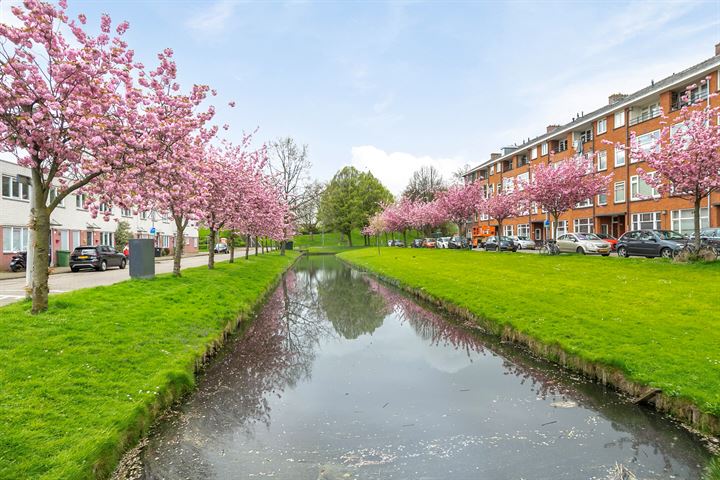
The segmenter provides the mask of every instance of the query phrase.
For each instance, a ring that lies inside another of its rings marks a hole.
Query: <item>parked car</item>
[[[511,236],[513,242],[518,245],[518,249],[535,249],[535,242],[526,236]]]
[[[603,240],[611,244],[611,250],[615,251],[617,246],[617,242],[618,240],[614,237],[608,234],[601,233],[597,233],[596,235]]]
[[[109,267],[118,267],[123,270],[127,264],[127,260],[124,254],[115,251],[115,249],[109,246],[81,246],[75,248],[71,254],[69,264],[72,271],[76,272],[84,268],[92,268],[99,271],[104,271]]]
[[[454,236],[449,239],[448,244],[448,249],[464,249],[468,248],[468,240],[464,237],[458,236]]]
[[[638,256],[671,258],[676,250],[683,246],[687,238],[678,232],[667,230],[636,230],[627,232],[618,239],[617,248],[618,257],[628,257],[634,255]]]
[[[595,234],[589,233],[568,233],[558,237],[557,241],[557,245],[561,253],[577,253],[581,254],[596,253],[605,256],[609,256],[611,249],[611,244],[603,240]]]
[[[437,239],[436,244],[437,248],[442,248],[446,249],[449,248],[449,242],[451,237],[441,237]]]
[[[411,245],[411,248],[422,248],[424,240],[422,239],[414,239]]]
[[[500,236],[499,245],[499,251],[509,251],[516,252],[519,246],[514,242],[512,238],[508,236]],[[498,251],[498,241],[497,236],[491,236],[486,239],[484,246],[486,251]]]
[[[720,248],[720,228],[705,228],[701,229],[700,234],[701,241],[708,244],[713,246],[716,248]],[[694,241],[694,233],[689,236],[689,241]]]
[[[229,249],[227,244],[223,243],[217,243],[214,248],[214,253],[220,254],[221,253],[229,253]]]
[[[405,243],[403,241],[399,240],[394,240],[393,246],[398,247],[405,247]]]
[[[424,238],[423,241],[422,246],[425,248],[436,248],[437,244],[436,239],[432,238]]]

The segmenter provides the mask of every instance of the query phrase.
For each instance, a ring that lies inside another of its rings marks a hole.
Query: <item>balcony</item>
[[[682,99],[683,95],[673,95],[674,99],[671,105],[671,111],[676,111],[686,106],[689,106],[707,100],[709,95],[707,89],[704,89],[704,91],[700,91],[691,95],[685,100]]]
[[[630,119],[629,126],[633,126],[658,117],[661,115],[661,110],[658,108],[653,108],[653,109],[642,111],[640,115]]]

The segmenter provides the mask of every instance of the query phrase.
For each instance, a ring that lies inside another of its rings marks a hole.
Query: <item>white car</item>
[[[591,233],[571,233],[562,235],[558,238],[557,243],[558,248],[562,252],[585,254],[587,253],[600,254],[603,256],[609,256],[611,249],[611,244],[603,240],[596,235]]]
[[[449,242],[451,237],[441,237],[437,239],[436,244],[436,248],[443,248],[447,249],[449,246]]]
[[[518,249],[535,249],[535,242],[526,236],[512,236],[514,243],[518,245]]]

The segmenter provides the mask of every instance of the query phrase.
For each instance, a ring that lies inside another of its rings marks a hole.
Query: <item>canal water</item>
[[[640,479],[698,479],[710,456],[697,437],[647,408],[635,406],[613,392],[547,364],[498,341],[462,327],[395,290],[329,256],[302,258],[284,278],[252,325],[228,345],[201,378],[197,391],[155,431],[142,455],[144,479],[244,479],[267,478],[301,480],[332,479],[509,479],[609,479],[620,465]]]

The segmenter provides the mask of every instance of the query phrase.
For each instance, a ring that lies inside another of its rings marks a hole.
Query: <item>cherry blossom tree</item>
[[[432,230],[446,222],[446,217],[443,210],[437,201],[424,202],[422,201],[415,201],[410,210],[410,222],[413,227],[418,230],[422,230],[425,234],[429,234]]]
[[[613,174],[601,175],[594,171],[594,156],[577,155],[565,160],[553,163],[555,155],[551,154],[550,162],[537,164],[532,171],[532,179],[528,182],[524,182],[516,186],[521,190],[526,202],[533,202],[549,213],[554,218],[553,238],[557,239],[557,227],[560,216],[580,203],[597,195],[605,192]]]
[[[670,119],[667,115],[663,115],[659,138],[651,148],[644,148],[638,143],[635,131],[631,133],[630,144],[630,154],[634,160],[645,162],[645,166],[638,168],[638,172],[646,183],[665,195],[679,196],[690,199],[693,203],[694,221],[694,239],[696,248],[700,248],[700,212],[701,202],[713,192],[720,190],[720,126],[718,122],[720,108],[707,106],[700,108],[688,104],[683,107],[674,119]],[[688,93],[684,99],[691,98]]]
[[[520,192],[504,190],[484,200],[480,205],[480,210],[491,218],[496,220],[498,224],[496,234],[498,241],[498,247],[497,251],[501,252],[499,239],[502,234],[502,227],[505,220],[511,217],[518,215],[522,205]]]
[[[458,231],[461,236],[466,236],[466,224],[467,220],[473,217],[484,200],[484,194],[481,182],[475,182],[466,184],[455,184],[451,186],[444,192],[440,193],[437,199],[438,208],[442,211],[447,220],[455,223],[458,227]]]
[[[50,215],[68,195],[94,183],[111,173],[142,165],[144,158],[135,152],[142,150],[144,129],[140,128],[138,107],[141,97],[132,78],[143,66],[134,62],[133,53],[122,38],[128,27],[127,22],[119,23],[113,31],[110,16],[102,15],[99,35],[91,36],[85,30],[86,17],[80,14],[76,21],[68,18],[66,0],[61,0],[57,6],[34,0],[26,0],[23,5],[10,7],[18,24],[0,24],[0,149],[16,156],[18,164],[31,169],[31,214],[29,226],[33,234],[30,257],[36,259],[31,274],[32,313],[48,309],[48,266],[46,261],[49,251]]]
[[[411,218],[414,207],[414,202],[403,196],[399,201],[385,206],[382,212],[383,220],[387,231],[392,232],[398,232],[402,233],[405,246],[407,246],[407,230],[413,227]]]

